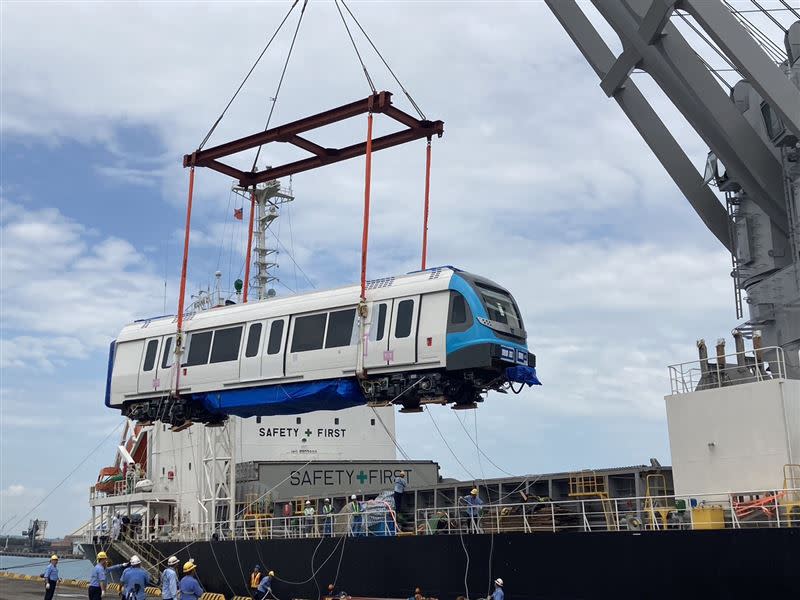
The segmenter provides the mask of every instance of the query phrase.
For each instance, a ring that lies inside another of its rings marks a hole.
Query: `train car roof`
[[[264,302],[251,302],[217,307],[193,314],[185,320],[185,331],[190,331],[280,316],[356,305],[360,295],[360,284],[277,297]],[[448,289],[451,276],[462,271],[451,266],[442,266],[408,273],[404,275],[375,279],[367,281],[367,297],[369,302]],[[165,315],[134,321],[123,328],[116,341],[124,341],[173,334],[176,329],[176,315]]]

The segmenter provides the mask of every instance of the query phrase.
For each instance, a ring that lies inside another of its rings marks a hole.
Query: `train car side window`
[[[385,331],[385,327],[387,315],[387,311],[388,305],[385,303],[381,303],[378,308],[378,312],[377,331],[375,340],[380,341],[383,339]]]
[[[325,348],[332,348],[348,346],[351,344],[352,333],[355,319],[356,308],[330,312],[328,323],[327,335],[325,343]]]
[[[207,364],[211,347],[212,337],[213,331],[204,331],[206,332],[192,333],[189,338],[188,356],[184,366],[195,366]]]
[[[262,329],[262,323],[256,323],[251,325],[249,329],[247,342],[245,352],[245,357],[250,358],[255,357],[258,353],[258,352]]]
[[[211,350],[210,363],[217,363],[238,360],[243,327],[239,326],[223,329],[219,329],[214,332],[213,345]]]
[[[448,332],[460,332],[465,331],[471,327],[473,319],[471,311],[465,297],[458,291],[450,290],[450,306],[448,324]]]
[[[301,352],[321,349],[323,345],[327,317],[327,313],[298,317],[295,322],[291,348],[291,352]]]
[[[399,302],[397,310],[397,316],[395,330],[395,338],[405,338],[410,336],[412,324],[414,301],[409,299]]]
[[[270,334],[267,351],[268,355],[278,354],[281,349],[281,345],[284,327],[284,319],[271,322]]]
[[[157,357],[158,345],[158,340],[153,339],[149,341],[147,345],[144,363],[143,367],[143,371],[147,372],[153,370],[156,362]]]
[[[174,354],[172,350],[173,337],[168,337],[165,341],[163,349],[162,354],[161,368],[166,369],[171,367],[173,363],[174,359]]]

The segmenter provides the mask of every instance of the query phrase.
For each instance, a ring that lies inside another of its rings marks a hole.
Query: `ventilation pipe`
[[[716,361],[717,371],[719,379],[720,384],[722,380],[722,376],[726,366],[725,359],[725,338],[718,338],[716,345]]]
[[[736,352],[737,362],[738,367],[746,367],[745,348],[744,340],[742,332],[737,329],[732,331],[732,334],[734,339]]]
[[[763,356],[762,347],[761,331],[755,331],[753,337],[753,345],[756,363],[756,368],[759,373],[762,368],[764,360]]]
[[[709,370],[708,357],[706,344],[704,339],[701,338],[696,342],[698,350],[700,366],[702,375],[706,375]]]

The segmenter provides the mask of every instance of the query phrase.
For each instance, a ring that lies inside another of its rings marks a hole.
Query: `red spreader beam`
[[[382,113],[404,126],[404,130],[376,138],[371,141],[371,151],[375,152],[419,139],[443,136],[443,121],[420,120],[392,106],[391,92],[383,91],[357,101],[302,119],[210,148],[196,151],[184,156],[184,167],[206,167],[227,175],[237,180],[242,187],[250,187],[263,182],[284,177],[353,158],[366,155],[368,141],[340,148],[327,148],[299,135],[366,113]],[[243,171],[219,160],[271,142],[289,143],[305,150],[314,156],[256,172]]]

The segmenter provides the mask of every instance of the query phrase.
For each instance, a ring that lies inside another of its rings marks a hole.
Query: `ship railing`
[[[786,367],[784,349],[777,346],[760,348],[750,355],[743,352],[734,353],[671,365],[668,367],[671,391],[673,395],[750,383],[786,378]]]
[[[423,508],[416,511],[417,535],[465,535],[479,533],[506,533],[626,531],[651,531],[747,528],[767,527],[771,528],[800,527],[800,489],[779,489],[721,494],[708,494],[685,497],[670,495],[617,498],[589,498],[554,501],[532,497],[525,503],[492,504],[486,503],[477,507],[464,504],[459,506]]]

